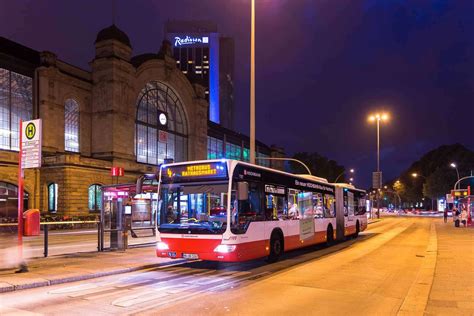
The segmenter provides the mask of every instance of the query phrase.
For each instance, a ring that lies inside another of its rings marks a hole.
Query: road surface
[[[263,260],[240,263],[191,262],[92,280],[8,293],[0,295],[0,314],[13,313],[59,315],[100,315],[119,314],[142,315],[349,315],[384,315],[409,314],[423,314],[433,279],[436,255],[431,256],[432,247],[436,247],[435,221],[440,219],[424,218],[389,218],[373,224],[355,240],[349,240],[331,247],[322,246],[287,253],[282,260],[274,264],[268,264]]]

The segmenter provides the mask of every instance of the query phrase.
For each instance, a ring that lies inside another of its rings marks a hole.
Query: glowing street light
[[[377,126],[377,170],[378,180],[377,186],[380,186],[381,184],[380,161],[380,122],[383,121],[388,121],[389,117],[390,116],[386,113],[377,113],[369,115],[368,120],[370,122],[376,122]],[[381,217],[380,216],[379,198],[377,195],[377,218]]]
[[[338,175],[334,181],[334,183],[337,183],[338,179],[346,172],[344,171],[342,172]],[[350,171],[349,172],[353,174],[355,171],[356,170],[352,168],[348,170]]]
[[[386,113],[374,113],[376,114],[369,115],[368,120],[370,122],[376,122],[377,124],[377,172],[381,171],[380,170],[380,122],[383,121],[388,121],[389,117],[390,116]]]
[[[458,170],[456,163],[453,162],[449,165],[453,168],[456,169],[458,181],[460,178]]]

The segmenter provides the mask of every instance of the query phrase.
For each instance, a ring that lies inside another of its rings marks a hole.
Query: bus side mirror
[[[238,186],[237,188],[238,200],[242,201],[244,200],[248,200],[249,187],[247,182],[238,182],[237,185]]]

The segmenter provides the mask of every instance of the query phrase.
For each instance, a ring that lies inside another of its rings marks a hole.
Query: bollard
[[[44,231],[44,257],[48,257],[48,225],[46,224],[47,225],[43,225]]]
[[[99,253],[101,250],[101,233],[100,222],[98,222],[97,225],[98,237],[97,235],[98,239],[97,238],[98,242],[97,249]]]

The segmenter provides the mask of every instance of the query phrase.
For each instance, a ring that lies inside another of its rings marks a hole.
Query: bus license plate
[[[176,252],[168,252],[168,256],[174,258],[176,257]]]
[[[183,253],[183,258],[186,259],[199,259],[198,255],[196,254],[191,254]]]

